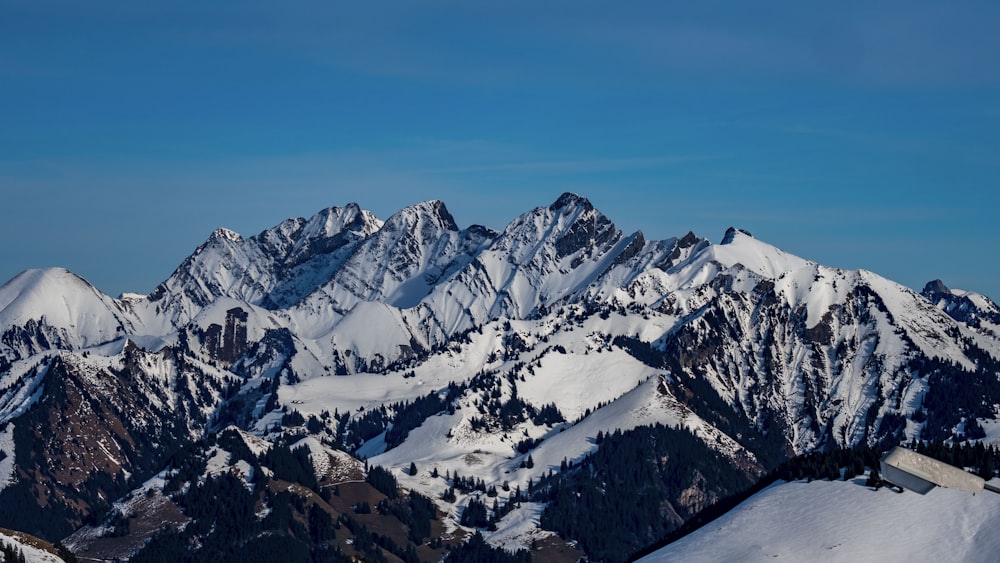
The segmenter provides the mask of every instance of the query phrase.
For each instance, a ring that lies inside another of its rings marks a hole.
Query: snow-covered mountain
[[[988,297],[978,293],[960,290],[951,290],[940,280],[935,280],[926,284],[921,294],[947,314],[959,321],[973,328],[996,336],[1000,327],[1000,307]]]
[[[398,474],[402,486],[439,498],[455,486],[437,475],[470,475],[502,488],[501,499],[598,451],[598,436],[656,424],[685,429],[746,477],[758,476],[791,455],[840,446],[893,444],[914,438],[980,437],[982,426],[1000,417],[1000,309],[986,297],[930,283],[921,294],[867,271],[836,270],[784,252],[736,228],[729,229],[717,244],[693,234],[652,242],[640,232],[626,235],[584,197],[565,193],[553,203],[524,213],[499,232],[477,225],[461,228],[441,201],[416,203],[383,221],[354,204],[326,209],[308,219],[290,219],[249,238],[220,228],[148,296],[110,298],[65,269],[27,271],[0,288],[0,525],[11,523],[16,505],[38,507],[16,513],[28,530],[56,540],[77,528],[100,508],[176,462],[176,453],[232,424],[273,444],[306,432],[320,448],[347,450],[389,468],[419,467],[416,475]],[[676,520],[716,499],[723,491],[703,478],[669,508]],[[526,511],[487,539],[508,545],[544,536]],[[456,521],[480,493],[460,491],[453,503],[438,503]]]
[[[148,298],[155,314],[166,317],[175,324],[189,321],[198,311],[219,297],[228,297],[272,309],[286,307],[297,302],[330,279],[361,241],[380,230],[382,223],[369,212],[361,210],[355,203],[326,209],[309,219],[290,219],[247,239],[228,229],[219,228],[181,264],[170,277],[156,288]]]
[[[27,357],[53,349],[73,350],[103,344],[123,337],[135,329],[127,304],[104,295],[82,278],[64,269],[56,268],[45,270],[27,270],[0,287],[0,328],[3,332],[0,341],[0,356],[9,361]]]

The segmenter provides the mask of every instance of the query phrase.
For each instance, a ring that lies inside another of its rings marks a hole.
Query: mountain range
[[[936,279],[919,293],[869,271],[834,269],[784,252],[735,227],[716,243],[690,232],[661,241],[623,232],[585,198],[568,192],[548,206],[531,209],[499,231],[477,225],[461,228],[441,201],[421,202],[382,220],[354,204],[322,210],[311,218],[289,219],[250,238],[219,228],[148,295],[109,296],[65,269],[27,270],[0,287],[0,525],[112,558],[144,557],[170,521],[190,557],[206,557],[214,528],[198,531],[195,493],[224,474],[238,476],[256,504],[238,544],[285,536],[344,556],[405,558],[384,546],[362,551],[358,532],[332,501],[308,500],[290,511],[303,522],[317,505],[350,529],[332,539],[279,527],[265,533],[259,527],[280,512],[275,483],[300,483],[324,498],[382,466],[413,499],[433,498],[439,535],[408,540],[418,559],[435,560],[479,530],[487,545],[604,557],[593,533],[560,517],[566,490],[613,490],[612,482],[590,483],[592,476],[645,467],[650,472],[624,490],[642,497],[660,495],[649,513],[660,521],[628,541],[627,550],[636,551],[795,456],[844,448],[880,448],[916,440],[982,439],[1000,416],[1000,308],[985,295],[950,289]],[[291,479],[278,453],[305,447],[314,478]],[[161,521],[144,529],[133,506],[140,497]],[[388,505],[377,513],[413,528]],[[654,489],[634,489],[651,478],[663,481]]]

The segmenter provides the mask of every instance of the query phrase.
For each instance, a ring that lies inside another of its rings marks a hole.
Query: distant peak
[[[681,248],[687,248],[692,246],[698,242],[699,238],[692,231],[688,231],[678,242],[677,245]]]
[[[373,227],[373,231],[382,226],[375,216],[364,210],[357,203],[351,202],[342,207],[331,207],[321,210],[307,222],[322,227],[320,233],[325,236],[329,236],[344,229],[365,231],[369,224]]]
[[[210,239],[217,240],[228,240],[236,242],[242,240],[242,236],[239,234],[229,229],[225,228],[218,228],[211,234]]]
[[[71,271],[63,267],[50,267],[48,268],[37,268],[24,270],[13,279],[16,280],[23,280],[29,283],[35,283],[48,282],[60,280],[77,280],[89,285],[84,279]]]
[[[419,214],[434,218],[444,228],[451,231],[458,231],[459,229],[453,217],[448,210],[445,204],[440,200],[431,200],[419,203],[407,208]]]
[[[951,290],[945,285],[943,281],[939,279],[935,279],[935,280],[928,282],[921,293],[925,295],[944,294],[950,294]]]
[[[76,274],[62,267],[26,269],[4,284],[0,285],[0,311],[4,308],[3,290],[14,292],[8,295],[15,295],[25,292],[40,291],[44,292],[49,291],[66,296],[71,292],[81,288],[86,288],[97,291],[88,281]]]
[[[325,218],[332,217],[339,217],[341,216],[348,217],[359,214],[362,211],[358,204],[351,202],[342,207],[334,206],[323,209],[316,214],[315,217]]]
[[[586,198],[570,192],[564,192],[549,208],[554,211],[570,206],[581,205],[588,209],[592,209],[593,207],[590,201]]]
[[[740,229],[733,227],[729,227],[726,231],[721,244],[724,245],[732,243],[736,238],[738,234],[753,238],[753,235],[748,231]]]
[[[492,238],[496,237],[499,233],[493,229],[482,225],[477,224],[473,224],[466,229],[466,232],[471,235]]]

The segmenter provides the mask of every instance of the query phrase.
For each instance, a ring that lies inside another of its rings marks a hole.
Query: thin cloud
[[[690,216],[702,219],[729,221],[735,224],[748,224],[752,223],[765,224],[816,225],[818,224],[841,226],[846,224],[859,225],[883,225],[889,223],[924,222],[940,221],[968,216],[970,210],[966,208],[952,208],[936,206],[881,206],[860,208],[856,206],[839,206],[809,207],[797,206],[777,207],[770,205],[765,208],[753,209],[719,209],[706,203],[695,207]]]
[[[1000,39],[992,24],[1000,19],[1000,4],[974,1],[948,4],[922,2],[830,5],[826,7],[783,2],[754,6],[752,10],[722,9],[717,4],[624,11],[616,17],[579,19],[565,28],[583,45],[600,45],[618,52],[614,59],[637,68],[671,70],[704,76],[773,79],[820,79],[852,86],[961,88],[1000,84],[1000,67],[993,62],[1000,49]]]
[[[434,169],[423,171],[432,174],[458,174],[497,171],[563,172],[568,173],[598,172],[619,170],[642,169],[679,164],[689,162],[709,160],[713,157],[681,155],[682,156],[642,157],[610,158],[513,162],[508,162]]]

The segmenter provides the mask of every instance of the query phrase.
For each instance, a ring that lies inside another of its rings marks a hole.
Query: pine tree
[[[982,460],[978,473],[980,477],[986,480],[990,480],[994,477],[995,467],[992,455],[986,455]]]
[[[877,467],[872,467],[868,478],[866,482],[866,486],[877,488],[881,487],[882,481]]]
[[[416,476],[418,472],[417,468],[414,462],[411,462],[411,464],[407,473],[411,476]]]

